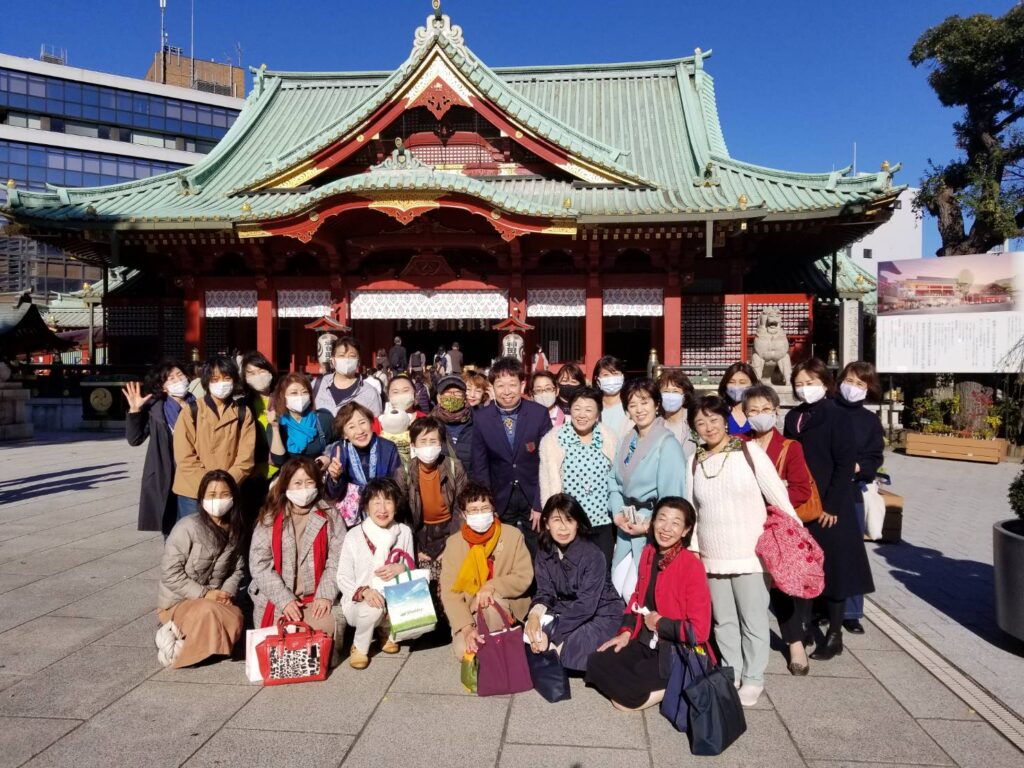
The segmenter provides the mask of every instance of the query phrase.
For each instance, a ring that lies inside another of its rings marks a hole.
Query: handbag
[[[678,732],[686,733],[688,729],[690,706],[684,694],[684,689],[701,675],[703,665],[710,663],[706,653],[701,654],[690,645],[675,644],[672,649],[671,672],[659,710],[663,717],[667,719]],[[688,627],[690,634],[693,630]]]
[[[886,514],[886,506],[885,501],[880,494],[877,482],[861,483],[862,496],[864,508],[865,530],[865,536],[872,541],[876,541],[882,538]]]
[[[278,634],[267,637],[256,646],[260,670],[265,686],[325,680],[332,652],[333,639],[326,633],[313,629],[304,622],[290,620],[282,616],[277,623]]]
[[[823,513],[824,509],[818,489],[813,477],[808,470],[808,476],[811,494],[807,500],[795,508],[797,515],[802,522],[813,522],[819,519]],[[792,440],[785,439],[776,464],[776,469],[780,477],[782,477],[782,469]]]
[[[721,755],[746,729],[746,721],[735,684],[735,673],[733,669],[711,661],[695,672],[695,678],[685,687],[683,692],[689,706],[687,729],[692,754],[703,756]],[[686,632],[688,644],[695,646],[691,625],[687,624]]]
[[[268,637],[277,635],[278,631],[276,626],[246,630],[246,644],[245,667],[246,675],[249,682],[258,683],[263,681],[263,677],[260,671],[259,660],[256,648],[262,641]]]
[[[437,623],[437,617],[430,591],[429,571],[425,569],[410,569],[408,563],[412,562],[407,553],[396,550],[388,558],[389,562],[403,556],[408,560],[405,571],[408,578],[405,582],[400,582],[401,574],[394,579],[395,584],[384,584],[383,589],[390,626],[390,637],[395,643],[417,638],[434,630]]]
[[[553,703],[571,699],[571,692],[568,674],[561,662],[557,652],[549,646],[548,650],[538,653],[526,651],[526,657],[531,679],[535,690],[549,703]],[[528,639],[524,636],[524,642]]]
[[[825,554],[807,529],[773,505],[768,505],[764,527],[755,547],[755,552],[773,580],[775,586],[785,594],[799,598],[814,598],[822,593],[825,580],[823,567]]]
[[[502,619],[503,627],[492,632],[488,630],[481,609],[477,609],[476,620],[477,630],[484,640],[477,650],[479,666],[477,681],[477,692],[479,696],[505,695],[523,692],[531,689],[533,685],[527,661],[522,628],[512,626],[512,621],[508,614],[497,602],[492,605]]]

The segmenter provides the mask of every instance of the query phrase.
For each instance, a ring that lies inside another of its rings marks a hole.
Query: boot
[[[830,632],[826,636],[825,643],[809,655],[811,659],[822,661],[830,660],[834,657],[842,654],[843,650],[842,631]]]

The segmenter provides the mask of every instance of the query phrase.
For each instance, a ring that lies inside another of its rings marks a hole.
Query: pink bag
[[[787,595],[800,598],[814,598],[821,594],[824,588],[823,551],[805,527],[776,507],[769,504],[767,518],[755,549],[767,572],[771,575],[775,586]]]

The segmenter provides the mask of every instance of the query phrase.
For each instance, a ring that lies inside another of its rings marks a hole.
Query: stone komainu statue
[[[781,311],[776,307],[766,307],[761,313],[758,321],[757,332],[754,338],[751,364],[760,379],[764,380],[766,364],[773,364],[768,369],[770,378],[765,381],[770,382],[773,373],[778,372],[782,378],[782,384],[789,381],[792,369],[792,362],[789,355],[790,343],[783,328]]]

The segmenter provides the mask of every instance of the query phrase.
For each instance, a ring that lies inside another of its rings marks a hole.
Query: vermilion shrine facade
[[[145,362],[165,354],[202,356],[220,350],[257,348],[285,369],[314,365],[316,334],[305,327],[323,316],[352,328],[370,353],[399,334],[411,350],[460,341],[468,359],[485,362],[498,353],[497,322],[509,318],[528,323],[527,348],[542,342],[553,362],[581,361],[589,368],[604,352],[624,356],[632,370],[644,367],[649,347],[657,348],[664,364],[716,371],[749,355],[748,344],[763,306],[779,306],[799,359],[810,336],[812,295],[751,293],[761,276],[795,272],[861,237],[888,217],[898,193],[887,163],[875,174],[797,174],[752,165],[730,157],[718,119],[713,80],[704,67],[710,51],[672,60],[639,63],[491,69],[466,46],[461,29],[436,9],[416,34],[410,57],[394,72],[306,73],[255,71],[255,85],[237,121],[215,150],[194,167],[127,184],[36,193],[12,189],[7,212],[27,235],[56,243],[89,263],[138,270],[138,275],[105,299],[106,329],[111,362]]]

